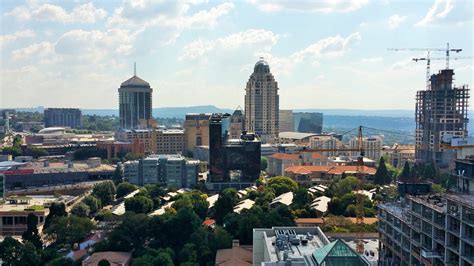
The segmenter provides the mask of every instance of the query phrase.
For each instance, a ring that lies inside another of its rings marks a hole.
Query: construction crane
[[[390,48],[387,50],[394,51],[426,51],[427,53],[427,57],[423,60],[427,60],[426,82],[426,88],[429,89],[430,85],[430,53],[433,52],[441,52],[439,51],[445,52],[446,56],[445,58],[446,62],[446,69],[449,69],[449,66],[450,52],[453,52],[458,53],[462,51],[462,49],[457,49],[450,48],[449,43],[447,43],[447,47],[445,49],[443,48]]]
[[[364,234],[363,229],[365,212],[364,214],[364,196],[361,192],[362,186],[363,172],[364,164],[363,159],[365,154],[363,144],[362,126],[359,126],[358,133],[357,142],[357,146],[359,153],[357,160],[357,165],[356,170],[358,181],[357,185],[356,204],[356,223],[359,229],[357,233],[357,237],[356,250],[359,254],[364,254],[364,242],[363,244]]]
[[[412,60],[416,62],[421,61],[427,61],[426,73],[426,77],[427,89],[429,88],[430,84],[430,62],[433,60],[443,60],[446,58],[438,57],[434,57],[436,58],[431,57],[430,59],[429,55],[429,51],[428,53],[428,56],[424,58],[413,58]],[[468,59],[472,59],[472,57],[453,57],[455,58],[451,58],[451,60],[457,60]],[[447,67],[449,64],[449,58],[446,59],[448,60]]]

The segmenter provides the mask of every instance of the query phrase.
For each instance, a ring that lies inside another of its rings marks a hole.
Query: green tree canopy
[[[116,198],[121,198],[136,190],[138,188],[134,185],[126,182],[121,182],[123,183],[118,184],[116,191]]]
[[[129,198],[125,200],[125,210],[128,211],[132,211],[136,213],[146,213],[144,214],[151,212],[153,209],[153,201],[150,199],[144,196],[134,196],[136,197]]]
[[[91,195],[89,195],[84,198],[82,202],[88,206],[90,210],[90,213],[96,213],[101,207],[101,203],[99,199]]]
[[[233,188],[227,188],[220,193],[219,196],[218,200],[215,202],[214,207],[214,217],[216,220],[217,224],[222,224],[223,220],[224,217],[229,213],[233,212],[233,207],[237,204],[238,200],[238,196],[237,192],[238,191]]]
[[[79,217],[89,217],[90,211],[90,210],[89,206],[82,202],[81,202],[77,204],[71,209],[71,214],[72,214]]]
[[[299,209],[304,208],[306,204],[310,203],[311,199],[311,197],[306,188],[302,187],[301,187],[296,190],[293,200],[292,205],[292,207],[295,209]]]
[[[385,161],[383,157],[381,157],[379,163],[379,165],[376,172],[374,176],[374,183],[379,185],[383,185],[388,184],[391,182],[391,178],[386,166]]]
[[[94,229],[94,225],[92,223],[89,218],[83,218],[72,215],[65,217],[58,217],[53,220],[50,226],[46,231],[47,234],[55,240],[58,245],[72,245],[82,240]]]
[[[27,217],[27,230],[22,234],[22,238],[24,241],[28,241],[32,244],[38,249],[42,249],[43,244],[39,235],[38,229],[37,227],[38,221],[38,217],[33,213],[29,213]]]
[[[293,192],[297,191],[298,185],[294,180],[289,177],[283,176],[275,176],[277,177],[273,177],[268,180],[267,185],[275,191],[276,196],[278,196],[284,193],[292,191]]]
[[[100,199],[102,205],[108,205],[112,203],[114,199],[114,196],[116,192],[115,184],[111,181],[106,181],[95,185],[92,192],[92,195],[99,199]]]
[[[402,172],[400,174],[399,179],[404,180],[405,180],[411,177],[410,169],[410,165],[409,165],[408,161],[405,161],[405,163],[403,167]]]
[[[267,158],[263,157],[261,157],[260,168],[261,166],[261,171],[266,171],[268,165],[268,161]]]
[[[39,265],[40,261],[40,256],[36,252],[35,248],[29,241],[23,244],[13,238],[8,236],[0,244],[0,257],[5,265]]]
[[[49,213],[45,220],[44,229],[45,229],[49,228],[51,222],[54,218],[58,217],[62,217],[67,216],[66,207],[64,203],[62,202],[54,202],[50,205],[49,209]]]

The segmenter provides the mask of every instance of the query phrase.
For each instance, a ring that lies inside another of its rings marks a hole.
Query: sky
[[[137,75],[150,83],[153,89],[153,107],[213,105],[223,108],[234,108],[244,105],[244,89],[255,63],[262,57],[268,62],[278,84],[280,99],[280,109],[327,108],[373,109],[414,109],[415,92],[426,87],[426,61],[413,62],[413,57],[426,57],[426,51],[392,51],[387,48],[445,48],[448,41],[451,48],[461,48],[462,52],[451,57],[472,57],[467,59],[450,60],[450,67],[454,68],[456,84],[473,86],[474,69],[473,20],[474,1],[466,0],[399,0],[322,0],[316,1],[266,0],[215,1],[197,0],[169,1],[152,0],[52,1],[32,1],[0,0],[0,107],[37,107],[118,108],[118,86],[133,75],[133,63],[137,63]],[[431,74],[445,68],[445,52],[431,52]]]

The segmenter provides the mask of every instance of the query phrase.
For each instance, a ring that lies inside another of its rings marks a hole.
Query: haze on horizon
[[[448,41],[452,48],[462,48],[462,52],[451,57],[473,56],[473,2],[468,0],[402,1],[389,1],[349,0],[330,3],[323,1],[281,1],[259,0],[237,1],[214,1],[198,0],[176,1],[127,0],[121,1],[20,1],[6,0],[0,7],[0,108],[13,107],[70,107],[102,109],[118,109],[118,86],[133,75],[133,62],[137,61],[137,75],[150,83],[153,89],[153,107],[213,105],[224,108],[243,106],[245,85],[259,56],[265,57],[279,85],[280,109],[397,109],[414,110],[415,91],[425,88],[426,62],[412,62],[412,57],[426,57],[425,52],[395,52],[386,50],[392,47],[445,47]],[[451,60],[450,64],[455,70],[456,84],[473,86],[474,69],[472,60]],[[445,67],[444,60],[432,61],[431,74]],[[444,58],[444,53],[436,52],[431,56]]]

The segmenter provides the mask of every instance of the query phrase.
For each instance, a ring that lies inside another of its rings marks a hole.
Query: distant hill
[[[293,109],[293,112],[320,112],[324,114],[324,116],[330,115],[341,116],[368,116],[391,117],[414,117],[414,110],[404,110],[400,109],[400,110],[396,109],[390,110],[373,110],[351,109]]]

